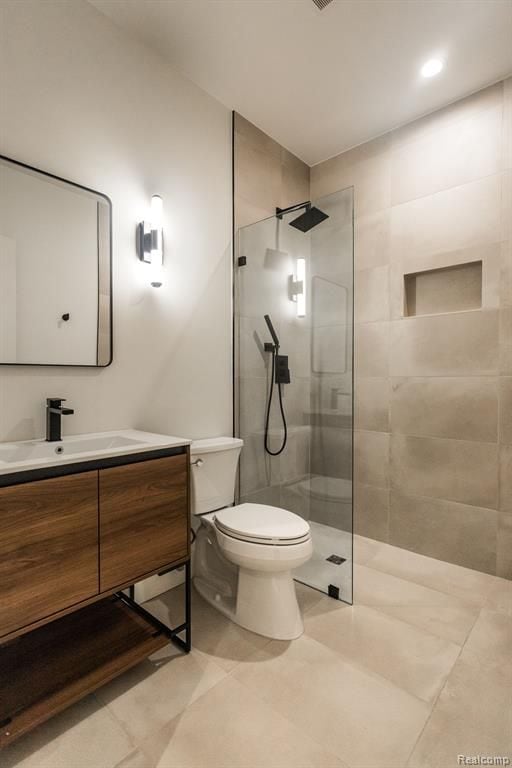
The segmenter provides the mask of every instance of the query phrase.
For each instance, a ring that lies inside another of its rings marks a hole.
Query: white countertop
[[[78,435],[64,437],[61,441],[49,442],[43,439],[0,444],[0,475],[96,460],[104,458],[141,453],[168,448],[188,446],[192,441],[179,437],[159,434],[130,429]]]

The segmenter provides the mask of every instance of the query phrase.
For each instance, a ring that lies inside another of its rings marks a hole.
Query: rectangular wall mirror
[[[4,157],[0,156],[0,364],[79,366],[108,366],[112,360],[111,202],[105,195]]]

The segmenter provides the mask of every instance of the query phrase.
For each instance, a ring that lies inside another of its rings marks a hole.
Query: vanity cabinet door
[[[98,593],[98,472],[83,473],[0,488],[0,637],[53,614]]]
[[[133,583],[148,574],[187,557],[189,552],[188,471],[187,453],[180,455],[145,461],[129,465],[100,470],[100,588],[102,592],[123,585]]]

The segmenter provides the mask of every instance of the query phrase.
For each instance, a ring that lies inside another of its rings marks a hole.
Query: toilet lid
[[[250,503],[246,503],[224,509],[215,513],[215,523],[220,530],[230,536],[244,540],[259,543],[286,544],[299,543],[308,539],[310,535],[310,528],[308,522],[297,515],[281,508],[266,505]]]

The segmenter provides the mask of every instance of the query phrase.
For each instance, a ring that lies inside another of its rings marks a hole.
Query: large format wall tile
[[[236,194],[259,208],[269,210],[272,214],[279,203],[281,188],[281,165],[280,158],[254,148],[250,141],[246,140],[242,135],[237,138],[236,153]]]
[[[416,257],[438,252],[454,250],[501,240],[501,205],[502,183],[501,175],[497,174],[476,181],[393,207],[391,211],[391,246],[393,255],[403,258],[410,254]]]
[[[380,432],[356,431],[354,435],[354,478],[355,482],[384,488],[388,487],[389,481],[389,434]]]
[[[498,449],[496,444],[423,437],[414,437],[397,434],[391,434],[391,484],[394,489],[411,494],[450,500],[481,507],[496,509],[498,505]]]
[[[240,113],[235,113],[235,122],[236,140],[243,138],[247,144],[251,146],[256,150],[272,156],[281,161],[282,148],[281,145],[245,118]]]
[[[502,175],[502,201],[501,211],[502,215],[501,236],[502,241],[507,241],[509,244],[512,239],[512,217],[511,213],[512,209],[512,170],[508,169]]]
[[[356,429],[389,432],[389,378],[360,378],[356,381],[355,388],[355,425]]]
[[[355,311],[355,322],[367,322],[380,321],[389,319],[389,268],[386,266],[376,268],[358,271],[355,276],[355,299],[354,303]]]
[[[281,182],[279,202],[279,206],[283,208],[308,200],[310,197],[310,168],[303,162],[285,149],[283,149],[281,155]]]
[[[458,123],[462,120],[468,120],[476,117],[484,110],[496,108],[503,97],[503,82],[499,82],[451,104],[403,126],[393,131],[392,140],[392,147],[396,150],[411,142],[418,142],[431,136],[434,131],[446,131],[451,124]]]
[[[361,216],[388,208],[390,204],[390,133],[350,150],[311,168],[311,195],[313,199],[354,185],[355,217]]]
[[[504,81],[504,104],[503,127],[503,167],[507,169],[512,169],[512,77],[510,77]]]
[[[500,443],[512,445],[512,376],[502,376],[499,380],[499,437]]]
[[[492,442],[497,440],[498,403],[497,388],[497,379],[490,377],[472,377],[468,378],[452,377],[428,377],[426,378],[397,378],[392,380],[391,393],[391,431],[400,433],[419,436],[428,436]],[[512,423],[512,412],[510,418]]]
[[[415,140],[400,143],[392,153],[391,182],[391,204],[395,205],[469,182],[501,171],[502,125],[502,94],[498,90],[493,106],[475,113],[468,103],[468,115],[461,114],[459,119],[442,124],[435,123]]]
[[[496,575],[508,579],[512,579],[512,514],[503,512],[500,515],[498,523],[497,546],[497,562]]]
[[[355,368],[356,376],[363,377],[387,377],[389,367],[389,340],[390,322],[376,322],[365,324],[355,324]]]
[[[357,483],[354,487],[354,532],[358,535],[377,540],[387,542],[389,537],[389,489]]]
[[[437,534],[421,516],[412,514],[417,534],[404,523],[404,545],[420,551],[423,544],[433,556],[467,564],[487,571],[497,559],[499,572],[510,577],[509,537],[512,502],[512,84],[511,78],[310,169],[311,198],[354,185],[355,215],[355,425],[357,429],[355,452],[355,525],[362,534],[384,540],[388,534],[388,485],[390,478],[396,495],[425,499],[438,526]],[[404,318],[404,275],[482,260],[482,309]],[[266,202],[253,196],[239,205],[248,219],[281,198],[280,206],[297,201],[305,187],[307,174],[300,162],[242,118],[237,130],[253,151],[271,158]],[[340,462],[349,462],[350,441],[336,437],[338,426],[328,429],[312,427],[313,472],[338,476]],[[317,259],[323,268],[332,262],[332,248],[339,248],[343,235],[332,228],[315,242]],[[322,380],[323,408],[330,408],[332,387],[349,387],[349,373],[336,382]],[[244,362],[249,375],[262,375],[258,349]],[[498,435],[501,445],[500,499],[498,495]],[[502,514],[499,527],[494,512],[499,503]],[[392,462],[389,466],[389,429],[391,433]],[[279,189],[274,173],[279,163]]]
[[[323,475],[331,477],[350,477],[352,466],[352,453],[353,439],[352,432],[349,426],[344,428],[320,425],[312,427],[311,438],[311,462],[310,469],[312,474]]]
[[[390,209],[360,216],[354,221],[354,266],[356,271],[364,269],[376,268],[388,264],[390,256],[389,240],[390,236]]]
[[[494,574],[496,570],[496,538],[499,513],[494,510],[461,504],[448,501],[405,494],[392,490],[390,497],[389,543],[424,555],[488,573]]]
[[[498,373],[499,361],[499,350],[498,333],[499,317],[497,311],[472,311],[435,316],[421,317],[413,317],[391,322],[390,375],[395,376],[458,376],[491,375]]]
[[[512,513],[512,446],[507,445],[503,445],[499,447],[500,457],[500,501],[499,508],[503,511]]]

